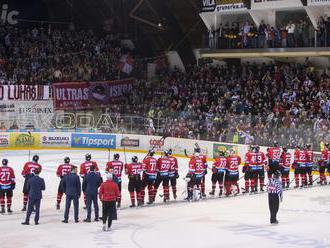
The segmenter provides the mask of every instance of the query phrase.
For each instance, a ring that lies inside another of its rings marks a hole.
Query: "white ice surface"
[[[23,179],[20,175],[21,169],[28,156],[28,151],[1,151],[0,157],[7,157],[15,170],[17,178],[17,188],[14,193],[13,206],[14,213],[10,215],[0,215],[0,248],[15,247],[45,247],[49,248],[66,247],[124,247],[154,248],[171,247],[207,248],[232,247],[330,247],[330,186],[316,187],[308,189],[291,190],[284,193],[284,201],[280,207],[279,217],[280,224],[276,226],[269,225],[269,215],[266,194],[239,196],[231,198],[218,198],[192,203],[179,203],[134,209],[123,209],[118,212],[119,220],[114,222],[112,231],[105,233],[101,231],[101,223],[73,223],[71,209],[71,222],[67,224],[62,224],[64,204],[63,198],[60,211],[55,210],[56,194],[59,180],[55,174],[56,166],[62,162],[64,156],[70,156],[73,163],[79,165],[87,151],[42,151],[38,152],[43,169],[41,176],[46,180],[46,190],[41,206],[40,226],[35,226],[31,218],[32,225],[26,227],[21,225],[25,215],[20,210],[22,206],[22,191]],[[93,151],[92,155],[103,171],[108,156],[107,152]],[[127,207],[129,203],[129,195],[127,189],[127,180],[124,176],[123,191],[123,207]],[[179,163],[181,176],[185,175],[187,168],[187,160],[180,158]],[[186,183],[179,177],[178,194],[180,199]],[[207,174],[207,193],[211,188],[210,174]],[[85,217],[85,212],[82,208],[79,213],[81,222]],[[133,154],[126,153],[128,161]],[[137,154],[140,159],[144,158],[143,154]],[[120,158],[125,159],[122,152]]]

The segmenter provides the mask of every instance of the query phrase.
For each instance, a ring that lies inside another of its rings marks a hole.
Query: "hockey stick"
[[[108,152],[108,161],[110,161],[110,156],[111,158],[110,152],[111,154],[111,149],[109,147]]]
[[[154,150],[157,145],[156,143],[152,148],[148,150],[148,152],[143,159],[143,160],[148,156],[150,155],[150,151]],[[165,141],[165,139],[169,136],[164,135],[160,138],[162,139],[159,139],[159,143],[157,141],[158,145],[160,143]]]
[[[29,149],[29,160],[27,161],[30,161],[31,153],[31,147],[32,135],[30,131],[28,131],[29,139],[28,145]]]
[[[124,152],[125,164],[127,164],[126,150],[126,146],[124,141],[124,147],[123,145],[124,149]],[[122,130],[122,141],[124,138],[124,127]]]

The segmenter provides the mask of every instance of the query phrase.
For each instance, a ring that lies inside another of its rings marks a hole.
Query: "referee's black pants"
[[[279,198],[278,194],[274,193],[269,193],[268,196],[269,203],[270,217],[270,223],[275,223],[277,221],[276,216],[279,209]]]

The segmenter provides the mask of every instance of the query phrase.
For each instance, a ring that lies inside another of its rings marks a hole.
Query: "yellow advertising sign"
[[[22,148],[36,148],[40,147],[40,134],[38,133],[10,133],[9,146],[9,147]]]

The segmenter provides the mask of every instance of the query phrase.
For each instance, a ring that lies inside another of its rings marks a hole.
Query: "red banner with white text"
[[[133,86],[135,82],[135,79],[127,79],[123,80],[110,81],[96,82],[71,82],[57,83],[53,84],[53,92],[54,110],[77,110],[92,109],[96,107],[105,107],[112,103],[118,102],[127,96],[132,92]]]

